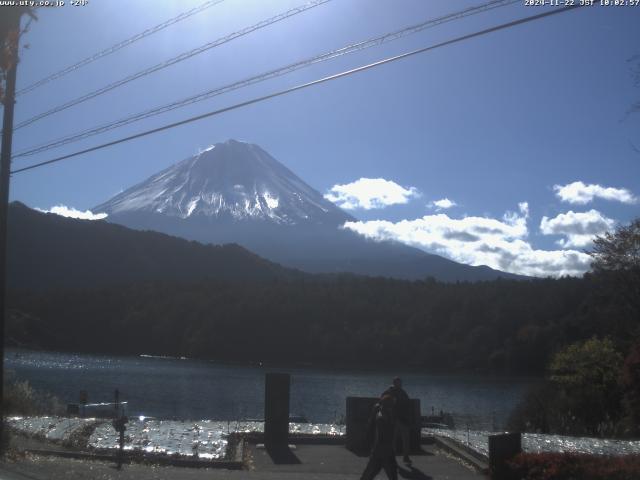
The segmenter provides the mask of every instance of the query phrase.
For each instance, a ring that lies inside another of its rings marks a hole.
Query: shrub
[[[550,433],[558,429],[557,389],[550,382],[545,382],[534,385],[530,388],[510,415],[507,424],[507,430],[519,432]]]
[[[64,414],[65,410],[64,406],[58,398],[53,395],[40,392],[36,390],[30,385],[28,381],[19,381],[15,381],[9,382],[4,385],[4,397],[3,402],[5,414],[22,415],[59,415]]]
[[[610,338],[600,339],[595,338],[570,345],[553,356],[549,369],[551,381],[559,388],[564,397],[567,415],[576,420],[569,426],[569,433],[596,435],[612,434],[613,426],[621,415],[621,393],[619,383],[619,377],[622,367],[623,359]]]
[[[623,419],[622,426],[625,435],[636,436],[640,435],[640,340],[636,340],[629,353],[624,363],[622,371],[622,384],[624,393],[623,402],[625,413],[625,418]]]

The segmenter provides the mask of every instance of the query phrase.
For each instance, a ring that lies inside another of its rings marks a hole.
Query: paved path
[[[250,444],[246,451],[246,459],[249,470],[237,471],[218,469],[200,469],[153,466],[137,464],[125,465],[121,471],[116,470],[114,464],[99,461],[66,459],[58,457],[30,456],[20,459],[0,463],[0,480],[135,480],[159,480],[163,479],[186,480],[279,480],[299,479],[318,480],[358,480],[368,460],[353,454],[340,445],[300,445],[292,451],[287,460],[297,462],[285,464],[275,463],[266,451]],[[404,468],[400,471],[400,478],[424,480],[478,480],[484,477],[454,458],[429,445],[424,445],[422,454],[413,456],[412,469]],[[385,479],[383,472],[376,478]]]
[[[275,473],[284,478],[353,479],[359,479],[366,465],[368,459],[364,457],[358,457],[341,445],[299,445],[296,449],[291,451],[289,461],[300,462],[292,464],[276,464],[265,450],[250,446],[247,450],[247,460],[249,467],[260,473]],[[478,480],[485,477],[462,463],[457,459],[445,453],[430,445],[423,445],[421,454],[412,456],[413,463],[410,468],[402,465],[399,474],[400,479],[404,478],[424,480]],[[386,478],[386,474],[382,473],[376,478],[382,479]]]

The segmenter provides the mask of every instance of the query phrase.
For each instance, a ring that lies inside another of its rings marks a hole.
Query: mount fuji
[[[481,266],[475,267],[460,264],[399,243],[371,241],[341,227],[347,222],[356,219],[332,203],[257,145],[231,140],[213,146],[156,174],[92,209],[95,212],[108,213],[107,221],[140,230],[153,230],[205,243],[237,243],[270,260],[309,272],[344,272],[409,279],[435,278],[446,281],[473,281],[494,279],[498,277],[513,278],[517,276]]]
[[[277,225],[290,226],[304,224],[325,224],[338,225],[354,219],[334,205],[258,146],[233,140],[211,146],[194,156],[174,165],[116,196],[95,209],[113,216],[135,213],[155,214],[178,219],[208,218],[241,222],[259,221]]]

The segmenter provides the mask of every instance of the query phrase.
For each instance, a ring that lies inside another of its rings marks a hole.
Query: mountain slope
[[[334,205],[258,146],[230,140],[211,147],[158,173],[98,206],[93,210],[107,213],[111,216],[136,213],[161,214],[168,217],[186,219],[200,216],[237,221],[263,221],[278,225],[321,224],[339,225],[354,219]]]
[[[143,281],[168,280],[197,281],[204,278],[237,281],[251,280],[266,281],[287,278],[295,278],[302,273],[289,270],[265,260],[237,245],[212,246],[197,243],[155,232],[140,232],[102,221],[77,220],[35,211],[18,202],[14,202],[9,206],[8,245],[8,269],[9,289],[87,288]]]
[[[354,219],[325,198],[257,145],[229,140],[217,144],[152,176],[93,209],[108,214],[107,221],[142,230],[154,230],[205,243],[237,243],[261,256],[284,265],[315,273],[330,273],[343,272],[408,279],[431,277],[445,281],[467,281],[490,280],[500,277],[514,278],[518,276],[482,267],[463,265],[400,243],[376,242],[341,228],[344,223]]]

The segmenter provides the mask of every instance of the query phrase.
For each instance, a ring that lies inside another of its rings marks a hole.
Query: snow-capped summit
[[[263,220],[282,225],[297,225],[306,223],[323,224],[341,224],[352,218],[329,201],[257,145],[232,140],[207,147],[199,153],[156,174],[96,207],[95,211],[104,212],[111,216],[146,213],[185,219],[200,216],[238,220]]]

